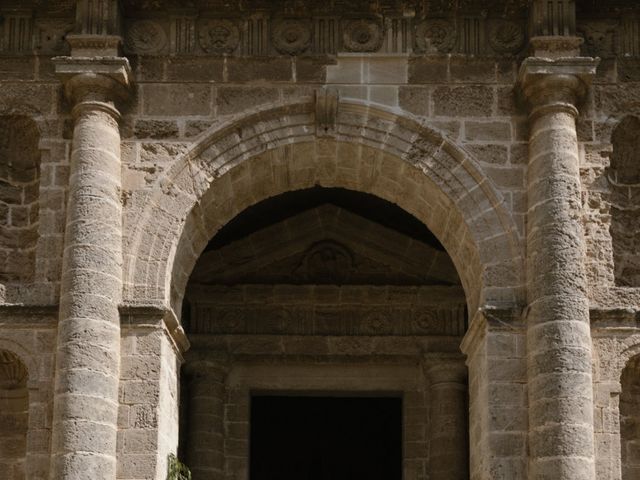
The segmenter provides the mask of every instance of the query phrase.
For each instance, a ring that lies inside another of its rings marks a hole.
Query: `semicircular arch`
[[[442,135],[414,118],[362,102],[341,102],[333,131],[330,136],[317,135],[313,102],[309,100],[275,107],[214,126],[160,178],[145,205],[131,221],[131,233],[125,240],[125,303],[154,303],[173,308],[178,314],[190,272],[203,249],[219,229],[243,210],[262,200],[285,192],[318,186],[343,188],[372,194],[396,204],[424,223],[442,243],[454,262],[464,287],[471,316],[482,303],[520,305],[523,300],[522,249],[515,224],[501,194],[468,153]]]

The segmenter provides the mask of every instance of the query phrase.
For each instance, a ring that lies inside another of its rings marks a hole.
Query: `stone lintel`
[[[127,58],[114,56],[96,57],[75,57],[54,57],[55,72],[65,86],[65,94],[75,103],[81,102],[88,99],[114,103],[126,99],[131,88],[133,79],[130,66]]]
[[[532,114],[542,107],[569,108],[573,113],[577,114],[576,106],[586,93],[596,72],[600,59],[590,57],[571,57],[554,59],[539,57],[528,57],[521,64],[518,76],[518,85],[522,94],[531,106]]]

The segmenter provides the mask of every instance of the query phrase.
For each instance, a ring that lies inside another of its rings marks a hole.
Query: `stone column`
[[[188,380],[189,410],[186,463],[193,475],[193,480],[216,480],[224,478],[224,419],[225,385],[228,369],[225,363],[203,361],[187,364],[185,370]]]
[[[463,362],[450,361],[439,361],[429,366],[427,372],[429,383],[430,413],[430,430],[429,441],[430,445],[429,464],[430,480],[467,480],[469,476],[468,449],[467,394],[467,369]]]
[[[578,114],[576,104],[586,92],[597,63],[593,59],[581,57],[552,59],[531,57],[522,62],[519,77],[520,86],[531,107],[529,142],[527,236],[527,376],[529,399],[529,479],[565,479],[586,480],[595,478],[594,463],[593,398],[591,366],[592,359],[587,284],[584,266],[585,247],[581,218],[581,192],[579,170],[579,156],[575,121]]]
[[[119,113],[115,106],[116,99],[123,96],[129,83],[129,67],[126,59],[114,57],[99,60],[66,57],[56,59],[56,70],[64,82],[67,95],[73,105],[74,129],[71,157],[58,329],[52,441],[52,479],[116,479],[116,443],[120,354],[120,331],[118,307],[121,299],[122,281],[122,245],[120,136],[118,127]]]

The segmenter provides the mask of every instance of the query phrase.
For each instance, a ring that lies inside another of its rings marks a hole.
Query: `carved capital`
[[[118,118],[117,104],[127,99],[132,86],[131,70],[127,59],[122,57],[101,57],[97,58],[81,57],[54,57],[54,61],[56,73],[64,85],[66,95],[73,104],[73,114],[77,115],[88,108],[104,110]]]
[[[595,75],[599,59],[584,57],[565,58],[554,60],[546,58],[530,57],[525,59],[520,68],[518,81],[519,87],[530,107],[532,117],[555,111],[565,111],[577,117],[578,112],[576,107],[587,92],[592,79]]]
[[[231,365],[231,360],[225,353],[205,359],[197,359],[189,360],[183,365],[182,370],[191,383],[202,383],[223,382],[229,372]]]
[[[428,359],[425,370],[431,387],[447,384],[465,385],[467,380],[468,372],[466,365],[461,359],[449,358],[443,358],[441,359]]]

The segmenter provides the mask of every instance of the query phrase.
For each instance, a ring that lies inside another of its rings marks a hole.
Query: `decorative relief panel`
[[[427,335],[442,336],[463,336],[466,330],[466,319],[464,305],[436,307],[378,306],[332,305],[250,305],[242,304],[221,306],[203,303],[191,305],[190,334],[256,334],[323,335],[342,336],[359,335],[382,336],[386,335],[399,336]]]
[[[443,19],[430,19],[418,23],[415,33],[415,48],[418,53],[448,53],[452,51],[456,44],[456,31],[453,22]]]
[[[69,50],[68,44],[65,41],[65,36],[73,30],[74,24],[71,20],[51,18],[37,19],[35,24],[36,34],[36,48],[40,54],[59,55],[66,54]]]
[[[344,26],[343,44],[346,50],[354,52],[374,52],[380,50],[384,36],[384,32],[382,24],[378,20],[372,19],[348,20]]]
[[[311,21],[300,19],[281,19],[273,23],[272,32],[272,40],[274,47],[279,53],[293,55],[298,55],[303,53],[308,50],[312,40]]]
[[[581,53],[586,56],[591,56],[606,57],[614,55],[617,49],[617,30],[619,30],[619,25],[613,21],[589,21],[578,25],[576,34],[584,39],[581,49]],[[625,39],[623,34],[620,39]]]
[[[198,36],[199,44],[205,52],[217,55],[231,54],[237,49],[239,42],[239,31],[237,26],[233,21],[224,19],[208,19],[200,22],[198,26]]]
[[[487,18],[482,15],[452,17],[374,16],[353,16],[345,18],[338,16],[272,16],[265,12],[256,12],[246,17],[206,17],[206,11],[199,18],[194,11],[180,11],[171,15],[169,19],[129,21],[125,35],[127,52],[144,55],[161,53],[169,42],[172,53],[222,56],[227,55],[254,56],[275,55],[331,55],[339,52],[370,53],[382,52],[389,53],[443,54],[448,53],[514,55],[522,52],[526,42],[525,19]],[[166,32],[170,32],[168,42]]]
[[[32,50],[33,34],[33,23],[32,12],[29,10],[13,10],[11,11],[0,11],[0,17],[2,20],[0,27],[2,29],[0,37],[0,51],[11,53],[20,53]]]
[[[488,33],[488,40],[491,47],[497,53],[512,55],[518,53],[524,47],[525,39],[525,32],[522,24],[511,20],[499,19],[494,19],[489,22]]]
[[[162,26],[155,21],[149,20],[139,20],[130,25],[126,32],[125,43],[125,48],[132,53],[143,54],[157,54],[162,52],[167,43],[167,36]]]

